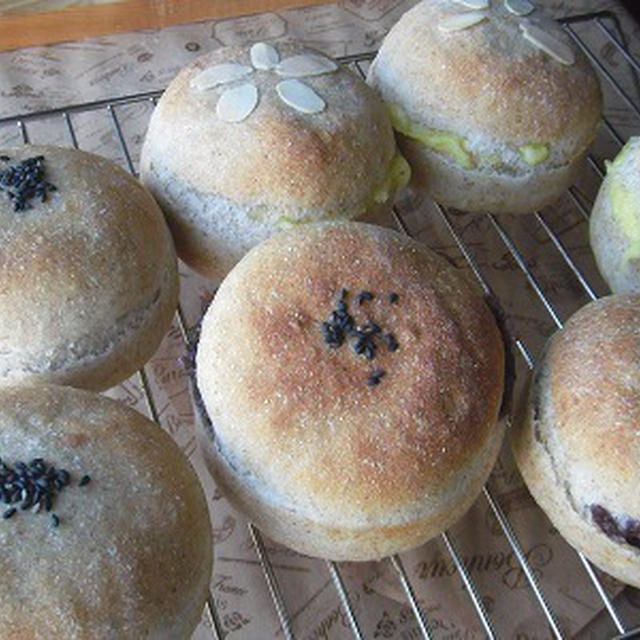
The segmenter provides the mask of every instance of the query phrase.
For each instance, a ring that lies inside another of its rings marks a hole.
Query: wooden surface
[[[257,13],[295,7],[324,4],[328,0],[118,0],[107,4],[89,5],[76,5],[52,11],[24,11],[2,14],[0,4],[0,50],[9,50],[28,46],[62,42],[113,33],[146,29],[157,29],[172,25],[210,19]]]

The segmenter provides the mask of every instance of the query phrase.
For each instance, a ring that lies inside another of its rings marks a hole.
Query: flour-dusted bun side
[[[640,293],[640,137],[631,137],[615,159],[607,168],[607,174],[602,183],[592,210],[590,220],[590,242],[600,273],[614,293]]]
[[[150,358],[170,326],[177,303],[177,264],[174,246],[161,212],[153,199],[137,181],[112,162],[98,156],[73,149],[31,145],[0,151],[0,170],[4,179],[0,200],[0,379],[52,382],[102,391],[130,376]],[[19,177],[30,172],[38,189],[19,188]]]
[[[447,262],[423,246],[391,230],[360,223],[349,222],[312,225],[275,236],[252,250],[226,277],[204,318],[196,359],[198,386],[213,427],[200,433],[201,446],[210,471],[226,496],[270,537],[302,553],[339,560],[371,560],[420,545],[456,521],[475,500],[496,459],[505,430],[498,420],[504,385],[504,350],[500,331],[480,292]]]
[[[179,256],[193,268],[209,278],[220,279],[253,246],[282,229],[308,222],[369,216],[378,219],[389,212],[396,190],[408,182],[408,165],[396,152],[393,130],[383,105],[373,91],[353,72],[317,52],[295,43],[260,44],[228,47],[203,55],[183,69],[167,88],[152,115],[141,156],[141,178],[163,208],[175,238]]]
[[[17,504],[3,505],[0,523],[0,587],[0,637],[7,640],[64,638],[70,640],[100,638],[188,640],[201,618],[212,570],[212,534],[205,497],[194,471],[173,441],[161,428],[131,408],[93,393],[54,385],[4,386],[0,387],[0,471],[5,489],[10,469],[24,477],[19,462],[26,464],[33,479],[26,481],[31,503],[41,505],[35,514],[33,505],[23,510],[24,498]],[[37,483],[47,487],[51,510],[46,511],[46,500],[36,498],[32,488]],[[55,473],[42,473],[55,466]]]
[[[609,296],[588,304],[571,317],[564,328],[551,338],[532,378],[528,399],[520,420],[510,431],[513,452],[525,481],[533,496],[566,540],[599,567],[624,582],[640,588],[640,431],[640,295]]]
[[[390,112],[401,150],[412,167],[414,185],[445,205],[472,212],[529,213],[555,200],[573,182],[587,148],[594,138],[601,113],[601,92],[597,78],[586,58],[557,24],[531,5],[528,15],[515,15],[503,0],[493,0],[485,10],[473,10],[454,0],[424,0],[405,14],[387,35],[370,69],[368,81],[380,94]]]

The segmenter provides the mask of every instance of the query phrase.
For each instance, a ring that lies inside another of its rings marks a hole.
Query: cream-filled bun
[[[3,640],[88,639],[121,639],[188,640],[201,618],[212,572],[212,533],[205,497],[194,471],[168,434],[144,416],[118,402],[90,392],[55,385],[1,386],[0,391],[0,490],[2,498],[0,525],[0,636]]]
[[[608,165],[607,171],[592,210],[590,220],[590,242],[600,273],[614,293],[640,293],[640,137],[631,137],[612,163]]]
[[[209,278],[220,279],[251,247],[282,229],[313,221],[367,217],[378,218],[389,211],[395,191],[408,182],[408,164],[397,154],[391,123],[379,98],[355,73],[321,54],[295,43],[257,43],[249,47],[235,46],[217,50],[202,56],[184,68],[167,88],[152,116],[142,152],[140,177],[162,206],[174,236],[179,256],[194,269]]]
[[[169,328],[177,303],[177,262],[172,240],[160,209],[145,189],[129,174],[109,160],[74,149],[29,145],[0,151],[0,380],[51,382],[97,390],[106,389],[131,375],[151,357]]]
[[[505,351],[498,326],[480,291],[447,262],[419,243],[386,228],[354,222],[316,224],[276,235],[249,252],[223,282],[205,316],[196,357],[198,386],[213,427],[201,429],[200,442],[209,470],[228,498],[270,537],[302,553],[339,560],[372,560],[419,545],[457,521],[475,500],[497,457],[505,427],[498,419],[503,395]]]
[[[533,376],[527,401],[521,417],[510,431],[514,455],[529,490],[564,538],[599,567],[622,581],[640,588],[640,410],[640,295],[614,295],[588,304],[571,317],[563,329],[551,338]]]
[[[558,198],[573,181],[585,151],[594,138],[601,113],[601,91],[595,74],[585,57],[556,23],[549,19],[528,0],[424,0],[401,17],[386,37],[370,70],[368,82],[379,91],[389,110],[401,149],[413,171],[414,184],[445,205],[472,212],[532,212]]]

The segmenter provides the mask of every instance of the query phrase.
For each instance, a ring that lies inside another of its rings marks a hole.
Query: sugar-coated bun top
[[[0,378],[58,377],[58,382],[101,389],[128,376],[143,363],[112,363],[108,369],[82,380],[83,367],[104,356],[124,337],[149,321],[155,327],[149,332],[165,332],[177,300],[177,265],[172,241],[161,211],[151,196],[131,175],[106,158],[74,149],[46,146],[26,145],[0,151],[0,169],[4,182],[0,199]],[[162,315],[157,324],[148,318]]]
[[[596,499],[617,514],[623,513],[640,520],[640,494],[634,488],[640,484],[640,295],[614,295],[589,303],[572,316],[564,328],[551,339],[545,359],[551,391],[550,400],[554,418],[552,436],[557,449],[557,457],[565,462],[563,468],[574,478],[582,478],[582,482],[573,482],[574,491],[585,494],[584,502],[590,503]]]
[[[395,152],[393,130],[383,106],[373,91],[355,74],[322,54],[295,43],[257,43],[252,46],[225,47],[203,55],[184,68],[167,88],[152,116],[142,155],[141,168],[143,179],[153,182],[153,173],[161,170],[163,176],[175,177],[200,194],[213,194],[247,207],[258,206],[307,210],[307,215],[324,217],[339,216],[364,204],[374,187],[383,181]]]
[[[201,618],[211,573],[212,553],[211,529],[204,495],[193,470],[171,438],[158,426],[134,410],[100,395],[58,386],[42,385],[25,387],[0,387],[0,470],[5,488],[11,469],[24,476],[18,463],[24,462],[36,476],[26,484],[32,504],[42,503],[38,513],[19,507],[26,502],[23,496],[15,513],[0,519],[0,589],[0,638],[11,640],[57,638],[80,640],[92,638],[188,638]],[[41,482],[52,496],[50,513],[44,500],[38,500],[32,486]],[[67,486],[54,484],[64,469],[69,475]],[[57,469],[48,485],[42,469]]]
[[[601,111],[601,92],[597,78],[586,58],[558,24],[526,0],[487,0],[485,9],[473,10],[468,3],[451,0],[424,0],[402,16],[386,37],[370,72],[369,81],[381,94],[385,102],[399,106],[413,122],[438,130],[452,131],[478,146],[543,144],[551,146],[551,160],[557,164],[568,161],[587,146],[592,139]],[[515,9],[527,15],[515,15]]]
[[[216,433],[216,444],[232,466],[237,463],[243,478],[274,503],[293,501],[300,516],[336,522],[336,526],[361,527],[376,521],[405,526],[408,518],[417,518],[430,500],[437,501],[460,487],[451,487],[451,477],[467,464],[472,476],[485,444],[494,437],[503,391],[504,355],[502,339],[492,314],[479,291],[443,259],[411,239],[386,229],[354,222],[307,225],[303,229],[281,233],[253,249],[226,277],[204,319],[197,356],[197,381]]]

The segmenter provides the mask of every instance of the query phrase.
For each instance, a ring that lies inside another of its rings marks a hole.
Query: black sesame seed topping
[[[58,493],[71,484],[71,474],[65,469],[59,469],[45,462],[43,458],[35,458],[27,464],[19,460],[12,466],[0,460],[0,500],[10,508],[3,512],[3,519],[10,519],[18,510],[35,514],[42,509],[47,512],[51,511]],[[84,475],[78,485],[83,486],[90,482],[90,476]],[[53,526],[57,527],[60,520],[56,514],[52,514]]]
[[[364,290],[356,294],[355,301],[358,306],[363,304],[363,302],[373,300],[374,298],[373,294],[370,291]]]
[[[394,352],[400,347],[395,337],[392,333],[386,333],[383,337],[383,339],[389,350],[389,351]]]
[[[91,482],[91,479],[89,475],[84,475],[79,482],[79,486],[82,487],[86,486],[87,485]]]
[[[385,376],[386,372],[382,369],[376,369],[367,379],[367,386],[371,387],[376,386],[380,383],[381,379]]]
[[[379,325],[374,322],[371,322],[371,321],[362,327],[362,331],[366,334],[374,335],[380,333],[381,333],[381,329]]]
[[[0,191],[6,192],[9,197],[13,202],[15,212],[32,208],[31,200],[37,198],[42,202],[46,201],[48,192],[52,192],[58,189],[45,179],[44,156],[35,156],[21,161],[16,164],[10,165],[5,169],[0,170]],[[0,161],[10,162],[9,156],[0,156]]]
[[[383,341],[390,352],[394,352],[400,347],[394,335],[390,332],[385,333],[380,325],[368,317],[365,324],[358,326],[355,318],[349,311],[349,306],[347,302],[348,290],[343,287],[339,293],[336,308],[330,312],[328,319],[320,324],[322,336],[325,343],[329,348],[336,349],[341,347],[348,339],[352,350],[356,355],[361,356],[368,360],[374,360],[379,345],[377,341]],[[375,296],[371,291],[363,290],[354,296],[353,302],[358,308],[365,302],[374,300]],[[369,386],[376,386],[385,374],[384,370],[378,369],[366,379]],[[388,297],[390,303],[395,304],[399,298],[397,293],[390,293]]]

